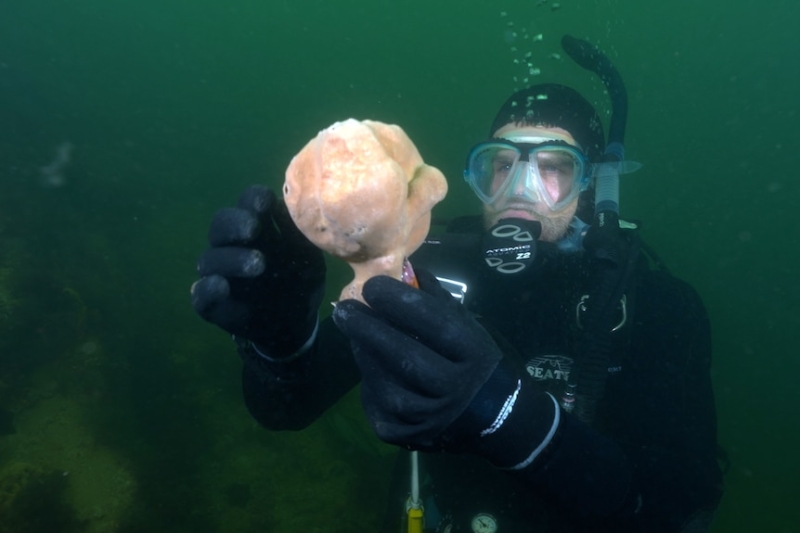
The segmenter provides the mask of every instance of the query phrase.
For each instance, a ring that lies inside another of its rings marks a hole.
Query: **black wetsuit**
[[[569,462],[571,471],[592,458],[593,443],[571,436],[582,423],[571,414],[559,438],[563,456],[547,464],[550,488],[529,485],[471,455],[420,454],[422,494],[429,531],[473,531],[469,523],[478,512],[492,514],[501,533],[583,531],[700,531],[708,524],[721,495],[721,473],[716,461],[716,417],[710,378],[711,348],[709,321],[700,298],[689,285],[661,271],[650,270],[643,260],[629,283],[626,323],[613,336],[613,350],[604,398],[591,425],[607,438],[597,446],[619,446],[633,471],[630,504],[617,515],[594,521],[589,511],[598,503],[580,500],[582,482],[602,486],[607,480],[586,479],[566,473],[560,477],[557,470]],[[432,273],[468,282],[466,304],[502,342],[508,357],[517,357],[532,379],[559,399],[575,363],[574,351],[579,333],[575,309],[590,277],[581,253],[552,253],[539,264],[534,273],[510,281],[481,268],[473,249],[447,250],[439,269],[434,252],[420,259]],[[264,364],[243,344],[240,351],[246,361],[243,377],[245,400],[253,416],[269,429],[300,429],[308,425],[360,380],[346,340],[329,320],[323,321],[313,350],[292,362]],[[407,457],[400,455],[384,531],[397,532],[408,490]],[[570,504],[551,498],[552,492],[577,495]]]

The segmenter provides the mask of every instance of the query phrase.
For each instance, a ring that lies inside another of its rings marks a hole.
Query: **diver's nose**
[[[530,162],[520,162],[518,165],[511,184],[511,194],[514,196],[525,197],[532,201],[536,201],[539,197],[535,193],[535,189],[530,186],[532,180]]]

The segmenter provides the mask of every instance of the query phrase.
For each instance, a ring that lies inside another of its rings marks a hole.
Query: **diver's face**
[[[484,223],[486,228],[490,228],[503,218],[517,218],[541,222],[542,227],[541,240],[551,242],[561,239],[566,233],[577,209],[578,197],[568,204],[557,211],[553,211],[544,201],[531,199],[522,189],[522,184],[517,184],[520,190],[508,195],[502,195],[492,203],[484,206]],[[496,131],[493,137],[522,136],[564,141],[572,146],[579,147],[571,134],[562,128],[537,126],[521,126],[514,124],[509,124]]]

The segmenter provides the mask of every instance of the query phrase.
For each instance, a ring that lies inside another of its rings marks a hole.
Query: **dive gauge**
[[[487,513],[479,513],[473,517],[471,524],[471,528],[474,533],[495,533],[498,529],[497,521],[493,516]]]

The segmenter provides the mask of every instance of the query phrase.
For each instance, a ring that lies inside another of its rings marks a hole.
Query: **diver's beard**
[[[484,212],[484,224],[486,228],[490,228],[504,218],[511,218],[519,215],[511,214],[507,214],[511,211],[523,211],[532,220],[540,222],[542,229],[540,240],[548,242],[556,242],[565,236],[576,211],[577,206],[577,202],[574,203],[557,212],[549,211],[546,215],[537,211],[535,205],[527,203],[525,205],[517,204],[504,205],[500,210],[494,210],[487,206]]]

